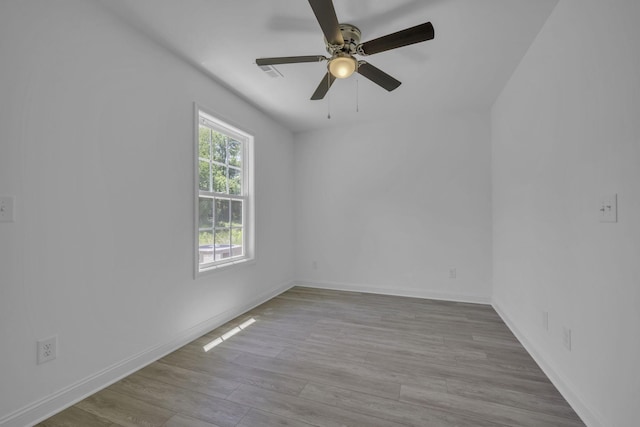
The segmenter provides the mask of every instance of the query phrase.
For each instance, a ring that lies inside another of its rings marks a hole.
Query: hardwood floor
[[[43,422],[41,426],[123,427],[132,426],[200,427],[419,426],[585,426],[490,306],[303,288],[293,288],[171,354]],[[207,353],[203,346],[251,318],[257,320]]]

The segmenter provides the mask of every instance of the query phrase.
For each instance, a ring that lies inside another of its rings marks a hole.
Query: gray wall
[[[16,222],[0,225],[0,422],[45,402],[40,399],[54,397],[51,409],[157,356],[166,349],[291,285],[293,276],[293,134],[207,78],[99,9],[94,2],[66,0],[0,3],[0,194],[16,197]],[[193,280],[193,151],[194,101],[255,135],[257,228],[257,263],[222,271]],[[36,366],[36,340],[58,334],[59,358],[46,364]],[[14,417],[10,425],[23,425],[24,419]]]
[[[494,301],[523,341],[590,426],[637,426],[637,406],[640,401],[640,339],[640,224],[640,77],[639,30],[640,3],[635,0],[562,0],[555,10],[493,108],[493,157]],[[614,224],[598,222],[601,196],[616,193],[619,198],[619,222]],[[563,345],[564,327],[572,330],[572,348],[569,352]],[[542,326],[545,310],[549,317],[549,331]]]
[[[313,286],[468,301],[490,301],[491,283],[491,213],[490,118],[488,113],[460,112],[454,114],[426,115],[404,119],[389,119],[382,122],[296,134],[295,154],[296,258],[296,279]],[[450,279],[450,269],[456,269],[456,279]]]

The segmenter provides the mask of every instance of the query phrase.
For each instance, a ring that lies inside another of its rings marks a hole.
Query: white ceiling
[[[284,78],[272,78],[255,65],[255,58],[277,56],[326,55],[322,34],[307,0],[179,0],[102,0],[105,6],[185,60],[202,68],[217,80],[254,104],[294,132],[358,122],[373,121],[400,115],[414,117],[436,111],[450,111],[487,108],[491,106],[551,12],[557,0],[333,0],[339,22],[354,24],[359,27],[364,41],[429,21],[433,23],[436,35],[434,40],[370,56],[366,60],[401,81],[403,85],[389,93],[358,74],[335,82],[328,97],[320,101],[308,100],[326,72],[326,62],[277,65]],[[326,119],[330,107],[331,120]]]

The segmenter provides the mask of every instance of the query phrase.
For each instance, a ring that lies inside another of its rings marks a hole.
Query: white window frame
[[[245,264],[255,259],[255,221],[254,172],[254,139],[253,135],[226,121],[219,119],[217,115],[194,103],[195,110],[194,143],[194,239],[194,255],[195,277],[224,268],[236,265]],[[239,200],[243,201],[243,219],[242,223],[243,233],[243,255],[213,261],[204,265],[200,264],[200,247],[199,200],[201,196],[226,198]],[[200,190],[199,171],[199,131],[201,123],[218,132],[229,136],[242,143],[242,190],[240,195],[232,195]]]

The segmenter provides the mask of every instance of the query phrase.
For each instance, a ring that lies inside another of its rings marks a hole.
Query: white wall
[[[490,122],[488,112],[419,117],[334,129],[327,120],[327,130],[295,134],[296,282],[316,286],[435,298],[443,298],[472,301],[489,301],[491,284]],[[449,271],[457,268],[457,279],[449,279]]]
[[[561,0],[540,34],[493,108],[492,117],[493,124],[494,302],[589,426],[625,427],[638,425],[638,405],[640,399],[640,203],[640,29],[637,24],[640,14],[640,3],[636,0]],[[619,199],[619,222],[615,224],[598,222],[599,197],[617,192]],[[572,330],[572,351],[563,348],[563,326]],[[542,311],[549,311],[549,331],[542,328]]]
[[[50,410],[162,353],[177,343],[290,286],[293,275],[293,135],[264,115],[89,2],[79,0],[23,1],[1,1],[0,7],[0,195],[15,195],[17,216],[15,223],[0,223],[0,425],[23,425]],[[217,111],[221,116],[256,136],[257,263],[193,280],[193,102]],[[60,352],[56,361],[36,366],[36,340],[58,334]]]

